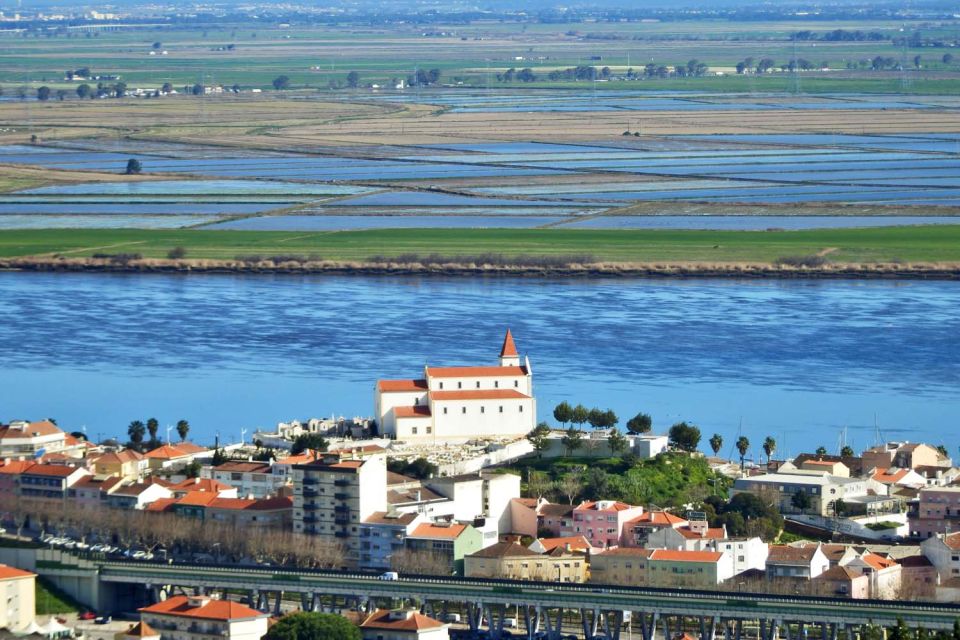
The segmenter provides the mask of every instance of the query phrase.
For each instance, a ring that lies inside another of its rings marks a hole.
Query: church
[[[457,440],[522,436],[530,432],[536,424],[536,404],[533,396],[532,373],[528,357],[521,360],[509,328],[500,351],[498,366],[484,366],[424,367],[423,377],[418,379],[378,380],[375,392],[375,410],[380,432],[384,436],[406,441]]]

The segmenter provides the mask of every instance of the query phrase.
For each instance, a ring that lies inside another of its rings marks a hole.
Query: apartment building
[[[675,529],[689,524],[686,519],[665,511],[646,511],[638,517],[626,523],[627,537],[625,541],[627,545],[641,548],[655,546],[649,543],[650,536],[667,528]]]
[[[448,498],[454,502],[453,520],[471,522],[479,518],[488,519],[497,531],[508,532],[512,530],[511,513],[511,501],[520,497],[520,475],[505,473],[493,473],[481,471],[477,473],[435,478],[424,481],[426,487]],[[491,538],[487,538],[484,544],[493,544],[497,542],[497,534]]]
[[[716,541],[726,539],[727,535],[725,527],[713,528],[709,527],[706,520],[691,520],[687,525],[675,527],[663,527],[649,534],[646,546],[650,548],[681,549],[690,551],[711,550]]]
[[[75,504],[82,508],[97,508],[107,504],[108,496],[121,487],[122,483],[121,478],[111,475],[88,475],[82,477],[68,489],[68,495]]]
[[[264,498],[275,495],[278,487],[276,483],[279,476],[273,473],[272,464],[261,462],[230,461],[210,469],[210,478],[227,485],[236,488],[240,497]]]
[[[897,442],[890,442],[865,450],[862,455],[864,470],[894,467],[912,469],[923,466],[934,466],[949,467],[953,464],[948,457],[942,456],[937,449],[929,445],[921,443]]]
[[[819,545],[802,547],[796,547],[785,545],[769,545],[766,563],[767,579],[789,578],[809,580],[822,574],[830,568],[830,562]]]
[[[393,561],[394,556],[405,548],[407,537],[421,524],[427,522],[427,517],[423,514],[415,512],[409,513],[394,511],[376,512],[367,517],[359,526],[359,567],[364,569],[379,570],[386,570],[394,568]]]
[[[633,586],[647,585],[647,566],[646,562],[652,552],[651,549],[631,547],[619,547],[596,552],[590,555],[590,582],[601,584]]]
[[[515,542],[501,542],[468,555],[464,559],[464,575],[468,577],[489,578],[502,578],[519,580],[552,581],[571,583],[581,583],[587,581],[589,565],[586,555],[568,550],[558,545],[546,553],[539,553]]]
[[[583,535],[595,548],[608,548],[623,545],[628,537],[626,523],[642,515],[643,508],[616,501],[602,500],[600,501],[584,501],[574,508],[568,526],[561,526],[560,537]]]
[[[960,486],[948,487],[926,487],[920,490],[917,497],[916,507],[910,511],[908,518],[911,536],[919,538],[929,538],[937,534],[947,533],[951,531],[960,530]]]
[[[372,613],[360,624],[360,628],[363,640],[449,640],[448,625],[413,610],[377,610]]]
[[[920,545],[923,554],[936,569],[941,583],[960,578],[960,532],[947,534],[937,533],[926,539]]]
[[[131,449],[124,449],[119,451],[109,451],[92,459],[92,472],[97,475],[113,476],[126,481],[136,481],[141,479],[147,468],[147,462],[143,454]]]
[[[5,425],[0,425],[0,458],[21,459],[34,459],[44,454],[62,451],[67,448],[66,434],[54,424],[48,420],[33,422],[18,420]]]
[[[19,494],[23,497],[62,500],[68,497],[68,489],[83,477],[90,475],[90,472],[83,468],[63,465],[43,464],[33,464],[21,472],[19,479]]]
[[[867,480],[834,476],[827,473],[809,472],[797,470],[740,478],[736,480],[730,492],[730,498],[739,493],[771,494],[776,500],[781,513],[789,514],[800,513],[801,509],[796,506],[794,497],[798,494],[805,494],[809,505],[803,512],[822,516],[833,516],[837,499],[849,503],[854,499],[868,495]]]
[[[645,586],[707,588],[714,587],[733,576],[733,563],[729,554],[715,551],[693,551],[662,549],[644,549],[629,547],[623,547],[601,551],[591,555],[590,581],[594,583]]]
[[[155,501],[173,497],[170,489],[162,484],[154,482],[139,482],[121,486],[110,493],[106,498],[108,506],[115,508],[124,509],[142,510]]]
[[[0,565],[0,602],[6,605],[0,607],[0,629],[6,629],[10,631],[20,631],[32,623],[35,617],[35,584],[36,574],[5,565]]]
[[[305,464],[294,466],[292,472],[294,484],[293,513],[293,527],[295,532],[334,538],[345,550],[344,564],[348,567],[360,566],[360,525],[376,512],[387,512],[386,465],[383,456],[372,456],[361,459],[343,459],[338,455],[327,455],[321,459]]]
[[[421,523],[407,537],[405,543],[405,549],[414,555],[421,554],[428,558],[440,561],[448,568],[459,575],[463,575],[464,557],[483,548],[483,534],[469,524],[451,523]]]

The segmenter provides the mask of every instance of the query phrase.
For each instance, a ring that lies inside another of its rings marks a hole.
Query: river
[[[572,280],[332,276],[57,274],[0,272],[0,363],[0,419],[55,417],[66,430],[85,428],[91,437],[122,437],[129,421],[156,416],[164,426],[188,418],[193,439],[208,444],[217,433],[228,440],[283,420],[313,416],[372,414],[373,384],[378,377],[418,377],[424,364],[483,364],[495,361],[505,328],[512,327],[520,351],[530,356],[541,418],[560,400],[613,408],[623,421],[640,410],[652,414],[656,432],[681,419],[699,424],[706,440],[715,431],[726,437],[725,454],[742,428],[757,452],[764,436],[775,436],[781,453],[795,454],[822,445],[834,451],[845,428],[847,442],[858,448],[874,443],[877,423],[882,438],[943,442],[954,455],[960,442],[960,284],[940,281],[668,280]]]

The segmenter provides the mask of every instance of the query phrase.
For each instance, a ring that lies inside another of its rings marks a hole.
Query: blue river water
[[[519,349],[530,356],[541,418],[561,400],[613,408],[623,421],[641,409],[652,414],[656,431],[682,419],[699,424],[706,439],[716,431],[732,444],[740,427],[757,448],[765,435],[774,435],[783,454],[823,445],[835,450],[845,428],[847,442],[859,448],[873,443],[878,425],[881,437],[946,443],[955,457],[960,440],[960,283],[936,281],[830,281],[461,279],[408,277],[59,274],[0,273],[0,362],[0,419],[54,417],[67,430],[85,428],[91,437],[121,436],[130,420],[156,416],[164,426],[186,417],[198,442],[210,443],[216,434],[236,440],[242,428],[271,427],[278,421],[311,416],[370,415],[376,378],[418,376],[424,364],[483,364],[495,361],[505,327],[512,327]]]

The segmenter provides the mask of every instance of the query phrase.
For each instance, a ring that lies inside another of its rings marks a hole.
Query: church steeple
[[[500,366],[520,366],[520,358],[510,329],[508,328],[504,339],[500,354]]]

